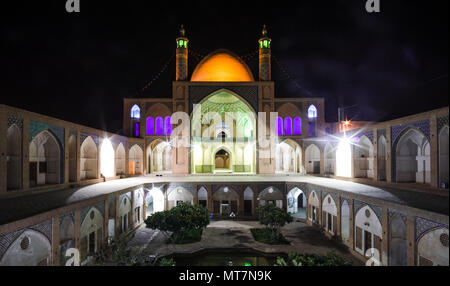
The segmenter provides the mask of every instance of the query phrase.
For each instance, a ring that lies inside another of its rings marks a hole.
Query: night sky
[[[381,0],[381,14],[368,14],[365,9],[365,0],[342,0],[274,1],[278,7],[263,1],[131,1],[81,0],[81,14],[68,14],[65,10],[65,0],[46,0],[42,1],[13,1],[0,7],[0,62],[1,68],[0,87],[1,103],[100,129],[121,132],[123,97],[171,97],[171,83],[175,77],[175,42],[180,24],[184,24],[190,41],[189,70],[191,74],[201,56],[220,48],[226,48],[241,56],[255,52],[263,24],[267,24],[272,43],[272,73],[276,86],[275,97],[324,97],[326,101],[326,121],[337,121],[337,107],[358,105],[349,110],[349,118],[376,121],[392,119],[441,107],[448,106],[448,45],[448,0],[417,1]],[[136,94],[160,72],[163,66],[172,58],[167,68],[152,85],[142,93]],[[257,56],[247,58],[247,62],[257,79]]]

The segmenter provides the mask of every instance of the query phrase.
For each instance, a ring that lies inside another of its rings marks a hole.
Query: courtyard
[[[128,242],[128,246],[135,251],[144,252],[157,259],[165,256],[178,255],[183,255],[190,256],[206,250],[219,252],[223,250],[231,256],[243,251],[250,250],[265,254],[287,254],[291,252],[296,252],[300,254],[326,254],[332,250],[338,255],[352,262],[354,266],[363,266],[364,264],[349,252],[345,246],[337,241],[327,237],[317,228],[305,224],[301,222],[292,222],[281,229],[282,235],[291,243],[287,245],[269,245],[255,241],[250,231],[253,228],[263,228],[257,221],[244,221],[218,220],[216,221],[211,221],[210,225],[204,230],[201,241],[196,243],[178,245],[166,243],[167,237],[157,230],[151,230],[143,226],[137,229],[133,238]]]

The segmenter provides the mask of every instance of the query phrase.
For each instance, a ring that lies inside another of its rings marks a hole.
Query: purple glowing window
[[[153,117],[148,117],[146,123],[147,135],[154,135],[154,121]]]
[[[139,132],[140,127],[139,122],[136,122],[135,125],[135,136],[138,137],[139,137],[140,131]]]
[[[165,120],[164,125],[164,134],[167,135],[171,135],[172,131],[171,116],[167,116],[166,118],[165,116],[164,122]]]
[[[284,134],[287,135],[292,135],[292,119],[290,117],[286,117],[284,121]]]
[[[300,117],[296,117],[294,120],[294,135],[301,135],[302,133],[302,125],[301,127],[302,122]]]
[[[163,135],[163,118],[161,117],[157,117],[155,121],[155,135]]]
[[[280,117],[278,117],[277,120],[276,128],[277,132],[277,135],[282,136],[283,134],[283,119]]]
[[[316,125],[314,119],[313,121],[309,121],[308,124],[308,136],[312,137],[315,136],[316,136],[316,127],[315,127]]]

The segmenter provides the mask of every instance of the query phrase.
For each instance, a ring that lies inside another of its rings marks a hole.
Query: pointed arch
[[[307,174],[320,174],[320,149],[315,144],[311,144],[306,148],[305,152],[306,166],[306,170]]]
[[[386,139],[384,135],[382,135],[378,137],[377,152],[377,162],[378,176],[378,180],[382,181],[386,180],[386,166],[387,148],[387,144]]]
[[[293,135],[292,129],[293,129],[292,123],[293,125],[292,118],[290,117],[286,117],[284,120],[284,135],[289,135],[287,136]]]
[[[243,195],[244,197],[244,215],[249,216],[253,215],[253,210],[255,205],[254,200],[254,194],[253,190],[249,187],[246,187],[246,188]]]
[[[136,104],[132,106],[130,113],[131,118],[136,119],[140,119],[140,109],[138,105]]]
[[[125,159],[126,154],[125,152],[125,148],[122,142],[117,146],[115,153],[115,160],[116,176],[125,175],[125,171],[126,163],[125,165],[126,157]]]
[[[139,175],[143,174],[143,151],[141,147],[139,145],[135,144],[130,148],[129,153],[129,174],[132,175]]]
[[[439,147],[438,145],[439,153],[439,184],[441,188],[449,188],[449,127],[448,125],[441,129],[439,133]]]
[[[164,122],[163,118],[159,116],[159,117],[156,118],[155,123],[155,135],[164,135]]]
[[[346,242],[348,242],[350,238],[350,208],[349,204],[347,200],[345,200],[342,202],[341,211],[341,235],[342,239]]]
[[[382,225],[378,217],[372,208],[367,205],[359,209],[355,216],[355,231],[354,236],[355,246],[355,250],[365,257],[367,250],[374,248],[378,250],[381,257],[381,254]]]
[[[154,135],[155,133],[154,122],[154,118],[150,116],[151,117],[147,117],[146,124],[146,135]]]
[[[325,174],[331,175],[335,175],[336,153],[335,148],[330,144],[332,143],[327,142],[324,149],[324,169]]]
[[[172,133],[172,129],[171,116],[166,116],[164,119],[164,135],[171,135]]]
[[[77,180],[77,139],[76,135],[73,134],[69,136],[68,144],[70,145],[68,147],[69,151],[69,182],[76,182]]]
[[[61,159],[60,154],[61,150],[58,141],[54,135],[46,129],[35,136],[30,143],[29,150],[29,161],[30,165],[29,169],[30,175],[30,186],[49,184],[60,184],[60,169]]]
[[[300,117],[295,117],[294,120],[294,135],[301,135],[302,133],[302,121]]]
[[[411,127],[402,132],[402,135],[398,137],[394,146],[395,156],[396,154],[395,163],[395,182],[407,182],[430,183],[430,157],[427,153],[427,148],[429,151],[429,142],[426,136],[420,131]]]
[[[290,190],[287,196],[287,212],[291,214],[293,217],[302,219],[306,219],[306,208],[307,202],[306,197],[303,191],[298,188],[292,188],[294,189]]]
[[[97,146],[95,142],[91,136],[88,136],[82,143],[80,150],[80,179],[83,180],[96,179],[98,176],[98,153]]]
[[[12,242],[1,258],[0,262],[0,266],[45,266],[50,265],[51,253],[51,243],[47,237],[38,231],[27,229]]]
[[[22,188],[22,133],[20,128],[16,124],[12,124],[7,131],[7,190],[14,190]]]
[[[354,176],[357,178],[374,178],[373,165],[374,148],[372,142],[364,135],[360,137],[358,144],[355,145],[354,152],[354,166],[355,172]]]

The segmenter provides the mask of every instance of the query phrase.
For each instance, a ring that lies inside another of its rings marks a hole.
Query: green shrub
[[[287,258],[278,257],[274,266],[351,266],[352,262],[345,259],[337,255],[332,251],[331,251],[324,255],[322,254],[300,255],[295,252],[290,252]]]
[[[209,213],[207,209],[199,205],[194,205],[194,206],[182,203],[170,210],[156,213],[148,217],[145,221],[147,228],[158,229],[167,235],[172,243],[187,243],[186,240],[188,241],[195,242],[200,240],[202,231],[209,223]],[[169,233],[173,233],[170,237]]]
[[[271,241],[276,241],[280,234],[280,228],[286,224],[292,222],[292,216],[288,213],[272,204],[269,203],[258,207],[257,209],[259,216],[259,221],[263,226],[264,224],[269,231],[270,229]]]

